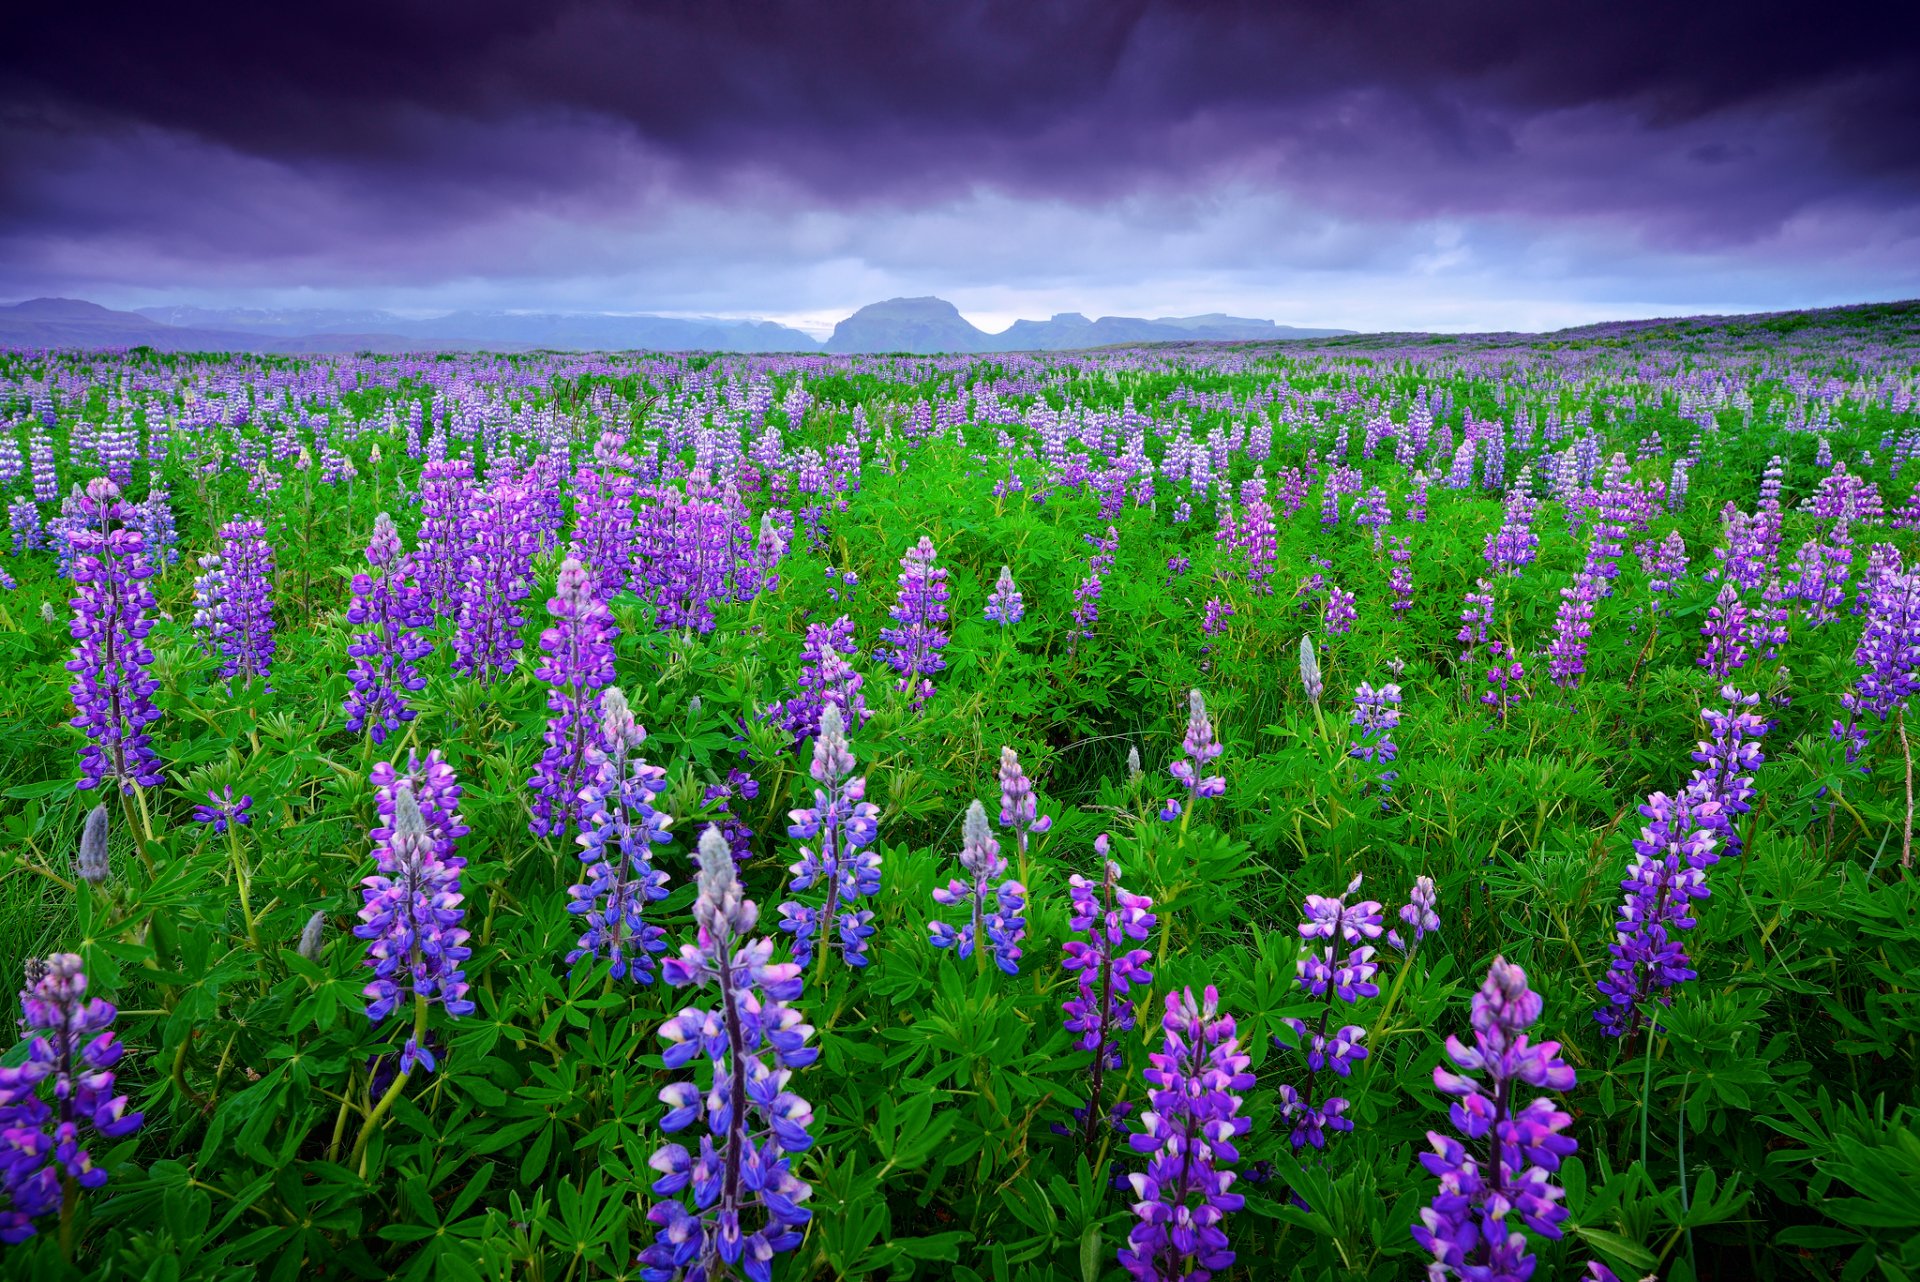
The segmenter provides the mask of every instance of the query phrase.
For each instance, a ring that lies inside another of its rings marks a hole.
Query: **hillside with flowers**
[[[878,1280],[1901,1279],[1920,1273],[1920,935],[1909,702],[1920,681],[1920,307],[1620,324],[1536,337],[1399,335],[968,356],[582,353],[287,356],[67,350],[0,351],[0,718],[0,965],[20,1028],[0,1060],[0,1277],[53,1279]]]

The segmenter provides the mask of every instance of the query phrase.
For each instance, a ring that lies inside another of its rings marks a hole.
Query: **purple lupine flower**
[[[1410,955],[1415,952],[1426,935],[1437,931],[1440,923],[1437,907],[1437,889],[1431,877],[1423,875],[1417,877],[1409,896],[1409,902],[1399,910],[1399,919],[1412,928],[1411,940],[1404,939],[1397,930],[1389,930],[1386,935],[1387,942],[1397,950]]]
[[[1043,835],[1052,828],[1052,816],[1039,816],[1037,796],[1013,748],[1002,746],[998,777],[1001,789],[1000,825],[1015,832],[1017,856],[1024,866],[1031,836]]]
[[[751,843],[754,833],[745,820],[731,810],[731,802],[736,796],[746,800],[757,799],[761,786],[745,770],[730,767],[724,781],[707,785],[703,794],[704,803],[713,808],[718,818],[717,822],[733,853],[737,863],[744,865],[751,856]]]
[[[1742,667],[1748,658],[1746,646],[1748,611],[1733,583],[1729,581],[1723,583],[1715,601],[1707,610],[1707,620],[1700,630],[1708,645],[1696,664],[1716,679],[1723,679]]]
[[[602,695],[600,721],[604,745],[589,749],[589,781],[581,794],[586,824],[577,839],[586,878],[569,888],[568,912],[584,919],[585,929],[565,961],[575,967],[582,959],[607,957],[612,978],[647,984],[653,981],[653,954],[666,950],[665,930],[645,920],[646,905],[667,897],[667,873],[653,867],[651,847],[671,842],[671,818],[654,809],[650,801],[668,786],[664,769],[647,764],[637,753],[647,734],[636,721],[624,693],[615,686]]]
[[[1461,626],[1453,638],[1462,645],[1461,660],[1470,659],[1477,646],[1488,643],[1494,616],[1494,600],[1491,583],[1480,578],[1476,583],[1476,590],[1466,593],[1463,599],[1463,608],[1460,614]]]
[[[265,684],[276,647],[272,614],[272,578],[275,568],[274,552],[265,539],[265,525],[258,519],[237,518],[222,525],[219,532],[222,540],[222,591],[217,607],[213,638],[226,659],[220,674],[224,679],[249,684],[257,677]]]
[[[1414,581],[1409,563],[1412,557],[1411,535],[1399,535],[1388,538],[1389,558],[1394,563],[1389,575],[1389,584],[1393,597],[1389,607],[1393,612],[1403,615],[1412,608]]]
[[[1000,569],[994,590],[988,599],[983,616],[989,621],[999,623],[1003,626],[1019,623],[1024,618],[1024,603],[1022,595],[1018,590],[1009,567],[1003,564]]]
[[[819,947],[823,970],[827,953],[824,936],[828,928],[836,931],[842,958],[853,968],[867,965],[866,942],[873,932],[871,910],[852,907],[861,898],[879,893],[882,864],[878,853],[867,849],[878,835],[878,807],[865,800],[866,777],[853,777],[855,763],[838,706],[830,704],[822,710],[820,732],[814,739],[810,774],[817,784],[814,807],[790,811],[789,837],[814,844],[801,846],[801,859],[792,864],[790,889],[796,893],[824,885],[823,901],[817,905],[794,900],[782,904],[780,929],[792,935],[795,959],[804,968]]]
[[[217,793],[210,789],[207,793],[208,802],[195,805],[193,813],[193,821],[210,826],[216,834],[225,834],[231,826],[249,826],[251,822],[251,809],[253,802],[251,795],[242,795],[236,802],[230,784]]]
[[[1397,745],[1390,736],[1399,727],[1401,692],[1398,683],[1389,683],[1377,688],[1363,681],[1356,689],[1350,725],[1359,732],[1348,751],[1348,757],[1373,765],[1388,765],[1397,758]],[[1390,792],[1398,771],[1387,770],[1378,774],[1377,781],[1382,794]]]
[[[1638,810],[1649,821],[1633,844],[1635,859],[1621,885],[1626,897],[1609,951],[1614,959],[1597,987],[1606,1004],[1594,1014],[1608,1037],[1627,1037],[1652,1020],[1650,1004],[1668,1004],[1667,990],[1695,977],[1682,936],[1697,923],[1691,914],[1691,901],[1708,897],[1704,872],[1717,860],[1715,832],[1696,821],[1694,798],[1685,791],[1676,796],[1653,792]]]
[[[110,1029],[118,1010],[106,1000],[88,997],[82,958],[75,954],[56,954],[29,966],[30,982],[20,993],[24,1016],[20,1026],[30,1035],[23,1062],[0,1071],[0,1243],[17,1244],[36,1234],[35,1218],[62,1210],[68,1182],[76,1190],[98,1188],[107,1181],[107,1170],[96,1166],[84,1141],[89,1130],[102,1139],[122,1139],[142,1126],[143,1113],[128,1111],[128,1097],[114,1094],[115,1068],[124,1050]]]
[[[1649,579],[1649,589],[1657,596],[1670,594],[1687,569],[1688,561],[1685,540],[1678,531],[1672,531],[1661,541],[1648,560],[1646,567]]]
[[[372,831],[377,872],[364,879],[363,904],[355,936],[368,942],[367,964],[376,976],[365,988],[367,1018],[377,1025],[411,996],[415,1004],[415,1022],[401,1050],[399,1072],[433,1071],[438,1064],[425,1036],[428,1007],[438,1002],[451,1018],[473,1013],[461,965],[470,955],[459,879],[466,860],[454,853],[454,842],[468,831],[456,812],[461,790],[437,749],[423,762],[413,756],[405,776],[385,762],[375,766],[376,808],[383,823]]]
[[[797,748],[818,735],[824,708],[832,705],[840,711],[843,725],[858,729],[872,716],[860,691],[865,679],[848,660],[859,653],[853,634],[853,621],[845,614],[830,624],[809,624],[802,652],[803,665],[796,694],[767,708],[766,717],[780,724],[792,737],[791,747]]]
[[[949,638],[941,626],[947,618],[947,569],[933,565],[936,554],[931,539],[923,535],[901,560],[897,601],[889,615],[897,626],[881,632],[887,647],[880,654],[901,677],[896,688],[908,695],[915,711],[922,709],[934,689],[930,676],[946,667],[942,652]]]
[[[486,684],[515,672],[523,644],[521,632],[525,619],[520,604],[532,593],[532,561],[537,545],[530,506],[519,487],[503,482],[490,486],[475,502],[464,572],[454,586],[452,610],[455,622],[452,670]]]
[[[1296,963],[1298,985],[1307,995],[1321,1000],[1321,1010],[1311,1033],[1306,1022],[1295,1017],[1283,1020],[1298,1039],[1292,1049],[1275,1037],[1275,1047],[1301,1051],[1308,1071],[1303,1089],[1286,1083],[1279,1086],[1280,1119],[1289,1123],[1292,1148],[1324,1148],[1328,1131],[1351,1131],[1354,1123],[1344,1115],[1350,1101],[1340,1096],[1315,1097],[1320,1072],[1330,1071],[1344,1080],[1352,1071],[1352,1064],[1369,1056],[1361,1043],[1366,1030],[1350,1024],[1331,1029],[1335,1000],[1351,1004],[1379,994],[1372,980],[1378,968],[1370,941],[1382,935],[1381,904],[1370,900],[1347,903],[1362,887],[1362,877],[1356,876],[1338,898],[1309,894],[1304,904],[1305,918],[1297,930],[1308,946]],[[1336,948],[1346,946],[1346,955],[1336,957]]]
[[[1226,630],[1226,620],[1235,616],[1233,606],[1214,596],[1205,602],[1202,624],[1202,632],[1207,635],[1218,635]]]
[[[75,589],[70,635],[76,644],[65,668],[75,677],[69,687],[77,711],[70,724],[86,733],[88,742],[81,755],[79,789],[116,785],[124,792],[161,784],[160,766],[147,729],[161,715],[152,698],[159,685],[148,671],[154,657],[146,642],[156,601],[147,582],[154,572],[146,556],[143,535],[128,524],[129,510],[113,481],[96,477],[77,498],[78,522],[71,532]]]
[[[434,620],[450,619],[455,611],[458,586],[467,568],[467,550],[473,533],[473,461],[465,459],[433,459],[424,464],[419,492],[422,520],[412,565],[413,577]]]
[[[1065,941],[1063,968],[1078,975],[1076,995],[1063,1003],[1064,1027],[1077,1036],[1076,1047],[1093,1053],[1088,1100],[1074,1115],[1082,1127],[1083,1148],[1090,1148],[1101,1111],[1104,1073],[1122,1068],[1124,1035],[1136,1026],[1131,991],[1152,984],[1151,951],[1127,945],[1147,941],[1156,922],[1151,898],[1129,892],[1119,882],[1120,868],[1107,857],[1110,842],[1104,833],[1094,843],[1103,864],[1103,880],[1097,886],[1078,874],[1070,875],[1071,929],[1086,936]]]
[[[1183,746],[1186,757],[1169,765],[1169,773],[1189,792],[1191,801],[1221,797],[1225,790],[1224,776],[1205,776],[1203,772],[1209,764],[1223,753],[1224,748],[1217,740],[1200,691],[1192,690],[1189,695],[1189,720]],[[1169,822],[1182,814],[1183,804],[1178,798],[1168,799],[1160,814],[1161,820]]]
[[[1494,709],[1497,724],[1505,724],[1512,703],[1527,696],[1527,691],[1521,683],[1525,677],[1524,665],[1517,657],[1509,656],[1504,641],[1496,639],[1489,642],[1489,656],[1493,661],[1487,669],[1486,677],[1487,689],[1480,694],[1480,701]]]
[[[957,857],[970,880],[951,879],[947,887],[933,891],[934,902],[945,907],[966,906],[971,918],[958,927],[937,919],[929,924],[931,945],[940,949],[953,948],[961,959],[973,956],[983,936],[992,952],[995,964],[1006,974],[1016,975],[1025,932],[1025,886],[1010,877],[993,885],[993,880],[1009,868],[992,833],[984,807],[977,799],[971,802],[963,821],[963,849]]]
[[[1357,617],[1354,594],[1336,586],[1330,586],[1324,609],[1323,623],[1328,635],[1343,635],[1350,632],[1352,623]]]
[[[1523,474],[1506,496],[1503,523],[1497,532],[1486,537],[1483,546],[1483,556],[1495,574],[1518,575],[1523,567],[1535,559],[1539,542],[1538,535],[1533,532],[1532,525],[1538,504],[1529,491],[1530,479]]]
[[[679,1081],[662,1088],[662,1132],[672,1135],[701,1119],[707,1125],[696,1155],[678,1142],[666,1142],[648,1162],[658,1174],[648,1218],[656,1227],[655,1239],[638,1257],[645,1282],[728,1279],[737,1271],[756,1282],[766,1282],[773,1256],[801,1245],[811,1188],[792,1173],[790,1156],[812,1146],[810,1105],[788,1089],[793,1071],[814,1063],[819,1050],[806,1044],[814,1031],[792,1005],[802,992],[802,966],[772,961],[773,940],[748,938],[758,919],[757,906],[743,896],[727,841],[710,826],[698,842],[697,940],[663,963],[663,976],[671,987],[715,987],[717,1000],[708,1009],[690,1005],[660,1026],[665,1067],[675,1071],[702,1057],[710,1064],[706,1083]]]
[[[349,677],[351,688],[344,704],[349,732],[368,730],[376,746],[417,715],[406,696],[424,688],[427,682],[416,666],[432,649],[418,629],[430,619],[423,596],[410,583],[397,529],[387,513],[380,513],[364,555],[373,573],[355,574],[351,588],[353,599],[346,612],[347,623],[361,629],[352,636],[347,652],[355,661]]]
[[[1577,574],[1571,586],[1560,589],[1561,603],[1557,611],[1554,637],[1548,648],[1550,680],[1563,689],[1573,690],[1578,687],[1586,670],[1585,665],[1594,612],[1594,603],[1601,594],[1601,581],[1585,571]]]
[[[1728,704],[1727,710],[1706,709],[1701,713],[1710,737],[1698,741],[1690,759],[1697,763],[1686,788],[1695,801],[1695,821],[1716,834],[1720,855],[1737,856],[1743,844],[1736,827],[1739,816],[1749,812],[1754,794],[1753,775],[1765,760],[1758,743],[1773,724],[1751,710],[1759,701],[1759,695],[1744,693],[1729,685],[1719,691]]]
[[[1150,1066],[1143,1075],[1148,1085],[1148,1110],[1139,1117],[1140,1130],[1128,1138],[1133,1152],[1151,1155],[1146,1170],[1127,1176],[1137,1199],[1132,1209],[1139,1219],[1117,1259],[1140,1282],[1208,1282],[1214,1272],[1231,1266],[1235,1258],[1222,1224],[1226,1215],[1243,1207],[1243,1197],[1230,1191],[1236,1175],[1225,1167],[1240,1157],[1234,1141],[1249,1129],[1250,1121],[1238,1115],[1243,1093],[1254,1085],[1247,1056],[1240,1053],[1233,1017],[1219,1015],[1217,991],[1210,985],[1197,1003],[1190,988],[1166,995],[1164,1050],[1150,1056]]]
[[[1852,687],[1840,696],[1850,729],[1868,714],[1883,722],[1906,705],[1920,687],[1920,573],[1894,570],[1875,576],[1867,591],[1866,620],[1854,657],[1860,673]]]
[[[1520,968],[1497,956],[1472,1003],[1473,1047],[1449,1036],[1446,1052],[1455,1069],[1437,1064],[1433,1078],[1438,1091],[1454,1100],[1448,1115],[1461,1138],[1428,1132],[1435,1153],[1421,1155],[1421,1162],[1440,1182],[1435,1196],[1411,1231],[1416,1242],[1431,1255],[1430,1278],[1522,1282],[1533,1275],[1534,1261],[1521,1225],[1546,1238],[1558,1240],[1567,1211],[1552,1177],[1578,1144],[1565,1132],[1573,1118],[1543,1094],[1521,1103],[1516,1091],[1522,1085],[1561,1093],[1575,1086],[1575,1071],[1559,1057],[1559,1042],[1531,1043],[1525,1031],[1539,1019],[1544,1005]]]
[[[534,676],[551,684],[547,705],[551,713],[543,741],[547,745],[535,774],[528,781],[535,794],[531,809],[530,830],[537,837],[562,836],[585,816],[581,793],[587,777],[588,753],[597,740],[595,708],[602,692],[614,682],[614,639],[620,634],[605,603],[596,595],[592,574],[577,558],[568,557],[560,568],[555,595],[547,605],[555,623],[543,631],[539,643],[544,656]]]

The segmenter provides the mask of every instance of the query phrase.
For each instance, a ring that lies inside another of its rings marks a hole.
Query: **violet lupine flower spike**
[[[1409,896],[1409,902],[1398,911],[1400,920],[1412,928],[1411,939],[1404,939],[1397,930],[1389,930],[1385,938],[1393,948],[1411,957],[1416,953],[1425,936],[1438,930],[1441,921],[1437,912],[1437,889],[1431,877],[1423,875],[1417,877]]]
[[[1573,1118],[1543,1095],[1521,1102],[1519,1086],[1562,1092],[1575,1086],[1575,1071],[1559,1057],[1559,1042],[1531,1043],[1525,1031],[1540,1019],[1543,1004],[1521,969],[1496,956],[1486,981],[1472,1000],[1473,1047],[1449,1036],[1446,1053],[1457,1072],[1443,1064],[1434,1068],[1435,1087],[1454,1100],[1448,1115],[1461,1138],[1428,1132],[1435,1153],[1421,1155],[1421,1162],[1439,1181],[1439,1190],[1411,1231],[1416,1242],[1433,1256],[1428,1273],[1437,1282],[1451,1276],[1475,1282],[1526,1282],[1536,1266],[1522,1225],[1543,1237],[1558,1240],[1567,1211],[1552,1177],[1578,1146],[1565,1132]]]
[[[258,519],[237,518],[221,526],[223,579],[221,596],[216,607],[214,637],[225,659],[220,675],[227,681],[249,684],[257,677],[265,684],[275,650],[272,591],[275,562],[272,548],[266,541],[264,523]]]
[[[990,622],[997,622],[1004,627],[1021,622],[1024,616],[1024,602],[1009,567],[1004,564],[1000,569],[993,592],[989,596],[983,616]]]
[[[354,575],[351,600],[346,621],[359,629],[349,642],[348,653],[354,660],[345,710],[349,732],[367,731],[377,746],[417,714],[407,701],[409,695],[424,688],[427,682],[417,666],[433,649],[417,629],[432,621],[424,595],[408,581],[409,570],[394,523],[386,513],[380,513],[364,555],[372,572]]]
[[[17,1244],[36,1234],[35,1218],[62,1210],[70,1190],[98,1188],[108,1179],[83,1143],[89,1130],[102,1139],[121,1139],[141,1127],[144,1114],[128,1111],[128,1098],[114,1095],[115,1067],[124,1050],[110,1029],[118,1011],[114,1005],[88,996],[82,958],[75,954],[55,954],[37,965],[38,973],[20,994],[24,1015],[21,1026],[30,1036],[24,1061],[15,1067],[0,1067],[0,1243]]]
[[[592,574],[576,557],[564,560],[548,610],[556,622],[542,632],[539,643],[544,656],[534,675],[552,684],[547,703],[550,711],[543,756],[528,785],[534,789],[530,828],[536,837],[560,836],[584,818],[581,792],[587,780],[588,753],[598,739],[595,710],[601,693],[614,679],[614,639],[620,634],[607,607],[597,594]]]
[[[791,1005],[803,990],[800,964],[772,962],[772,939],[749,939],[759,911],[741,892],[729,844],[716,827],[707,828],[698,844],[697,940],[663,963],[663,976],[671,987],[715,987],[717,1000],[711,1008],[687,1007],[660,1026],[664,1063],[673,1071],[703,1056],[712,1064],[706,1091],[693,1081],[674,1082],[659,1093],[667,1109],[660,1128],[670,1135],[703,1118],[707,1128],[696,1155],[676,1141],[661,1146],[648,1163],[658,1174],[648,1218],[656,1227],[655,1241],[640,1254],[640,1276],[648,1282],[716,1282],[739,1275],[768,1282],[772,1256],[799,1246],[810,1214],[803,1206],[812,1189],[791,1172],[790,1155],[810,1148],[812,1109],[788,1088],[794,1070],[812,1064],[819,1052],[806,1044],[814,1031]]]
[[[1110,843],[1103,833],[1094,845],[1104,864],[1103,880],[1097,886],[1078,874],[1070,876],[1071,928],[1086,936],[1065,941],[1063,968],[1078,975],[1077,993],[1063,1004],[1065,1029],[1078,1035],[1077,1046],[1093,1053],[1087,1103],[1074,1114],[1082,1129],[1083,1150],[1090,1152],[1101,1115],[1104,1074],[1123,1067],[1123,1036],[1136,1026],[1131,991],[1152,984],[1151,951],[1126,945],[1147,941],[1156,922],[1151,898],[1129,892],[1119,883],[1119,865],[1106,858]]]
[[[66,669],[75,677],[69,687],[77,711],[70,724],[86,734],[88,742],[81,755],[79,789],[115,785],[124,793],[161,784],[160,764],[147,728],[161,716],[152,698],[159,685],[148,671],[154,657],[146,642],[156,601],[147,581],[154,572],[146,556],[143,534],[131,523],[132,513],[111,480],[96,477],[77,498],[78,521],[71,531],[74,617],[69,631],[75,645]]]
[[[993,879],[1007,871],[1007,862],[1001,855],[982,804],[976,799],[970,803],[963,822],[963,849],[958,858],[970,880],[951,879],[947,887],[933,891],[934,902],[945,907],[964,906],[970,910],[970,919],[957,928],[943,920],[930,922],[930,941],[935,948],[953,948],[961,959],[974,955],[983,937],[991,949],[995,964],[1006,974],[1017,975],[1025,924],[1025,888],[1018,880],[1006,879],[993,886]],[[984,969],[986,953],[979,952],[979,965]]]
[[[438,1065],[426,1041],[429,1006],[440,1003],[450,1018],[473,1013],[461,965],[469,956],[459,877],[466,861],[455,853],[455,842],[468,831],[456,811],[461,789],[436,749],[423,763],[415,756],[405,776],[385,762],[375,766],[376,807],[383,824],[372,831],[377,872],[364,879],[364,903],[354,935],[368,942],[367,964],[376,976],[365,988],[368,1018],[377,1025],[409,998],[415,1002],[415,1022],[400,1054],[400,1082],[418,1066],[431,1073]],[[361,1146],[373,1126],[370,1118]]]
[[[838,706],[829,703],[821,711],[820,732],[814,740],[810,774],[817,784],[813,808],[790,811],[789,837],[814,844],[801,846],[801,859],[792,865],[790,889],[797,893],[824,885],[824,897],[818,906],[795,899],[780,905],[780,929],[793,935],[795,960],[804,968],[819,948],[822,977],[827,959],[826,930],[837,930],[840,952],[849,966],[865,966],[866,941],[873,932],[871,910],[851,907],[859,898],[879,892],[882,861],[877,852],[866,849],[877,836],[879,808],[865,800],[866,779],[852,777],[855,763]]]
[[[1324,1148],[1328,1131],[1352,1131],[1353,1123],[1343,1115],[1350,1101],[1338,1096],[1315,1099],[1319,1073],[1327,1069],[1343,1080],[1351,1074],[1352,1064],[1369,1056],[1361,1043],[1366,1030],[1350,1024],[1329,1032],[1336,1001],[1352,1004],[1378,995],[1379,989],[1372,981],[1378,968],[1370,941],[1382,935],[1381,903],[1369,900],[1347,903],[1362,887],[1362,877],[1356,876],[1338,898],[1309,894],[1304,905],[1306,919],[1297,930],[1308,946],[1297,962],[1297,982],[1303,992],[1322,1001],[1320,1015],[1311,1033],[1303,1019],[1284,1019],[1294,1033],[1308,1071],[1303,1090],[1284,1083],[1278,1089],[1281,1119],[1289,1122],[1292,1148]],[[1343,957],[1335,954],[1341,945],[1349,949]],[[1275,1047],[1289,1049],[1275,1036]]]
[[[1186,757],[1169,765],[1169,773],[1189,791],[1191,801],[1219,797],[1225,793],[1224,776],[1206,776],[1202,774],[1208,765],[1222,754],[1223,746],[1218,742],[1201,693],[1192,689],[1189,696],[1189,720],[1183,746]],[[1181,816],[1184,808],[1180,799],[1168,799],[1160,814],[1161,820],[1169,822]]]
[[[922,709],[934,690],[930,675],[946,668],[942,652],[949,638],[941,626],[947,619],[947,569],[934,566],[936,551],[929,537],[923,535],[901,560],[898,597],[890,615],[898,626],[882,631],[887,647],[882,656],[901,676],[896,688],[909,696],[914,711]]]
[[[1122,1266],[1140,1282],[1205,1282],[1236,1259],[1222,1225],[1225,1215],[1243,1207],[1243,1197],[1230,1191],[1236,1173],[1224,1168],[1239,1157],[1234,1141],[1249,1129],[1249,1120],[1238,1115],[1243,1093],[1254,1085],[1247,1056],[1240,1053],[1232,1016],[1219,1016],[1217,991],[1209,985],[1198,1003],[1190,989],[1166,995],[1164,1050],[1152,1055],[1144,1077],[1150,1089],[1140,1130],[1129,1138],[1133,1151],[1151,1155],[1146,1170],[1127,1177],[1138,1199],[1132,1210],[1141,1218],[1118,1257]]]
[[[612,978],[651,984],[654,972],[653,955],[666,950],[665,930],[645,920],[646,905],[667,897],[667,873],[653,867],[651,847],[671,842],[671,818],[656,811],[650,801],[667,787],[666,771],[645,762],[637,753],[647,734],[635,719],[624,693],[616,687],[608,690],[601,698],[601,726],[606,747],[590,749],[591,780],[581,794],[586,813],[586,827],[577,839],[586,879],[569,888],[568,912],[583,917],[586,928],[566,960],[571,967],[585,958],[608,957]]]
[[[1001,789],[1000,825],[1015,831],[1017,856],[1024,873],[1030,837],[1045,834],[1052,827],[1052,816],[1038,816],[1037,798],[1030,780],[1024,771],[1014,749],[1002,745],[998,777]]]

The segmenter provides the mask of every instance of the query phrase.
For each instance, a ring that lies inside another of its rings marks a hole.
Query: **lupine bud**
[[[81,879],[96,885],[104,882],[109,874],[109,813],[105,803],[100,803],[90,812],[85,823],[76,860],[76,872]]]
[[[309,961],[318,961],[321,953],[326,915],[324,911],[315,911],[302,930],[297,947],[298,955]]]
[[[43,600],[41,610],[41,619],[48,624],[53,624],[57,622],[57,617],[51,600]]]
[[[690,719],[698,717],[703,707],[703,701],[700,695],[696,694],[688,700],[688,715]]]
[[[1130,782],[1137,782],[1144,776],[1144,772],[1138,746],[1130,745],[1128,753],[1127,765]]]
[[[1310,636],[1303,636],[1300,643],[1300,674],[1305,692],[1310,701],[1317,705],[1324,691],[1320,666]]]

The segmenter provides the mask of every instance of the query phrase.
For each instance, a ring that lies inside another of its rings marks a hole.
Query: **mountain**
[[[861,352],[964,353],[1073,350],[1112,345],[1178,341],[1276,341],[1347,335],[1353,331],[1333,329],[1309,329],[1278,325],[1271,321],[1212,314],[1189,317],[1138,318],[1106,316],[1093,321],[1078,312],[1060,313],[1045,321],[1019,320],[1000,333],[987,333],[967,322],[952,304],[935,297],[890,300],[864,307],[837,326],[827,345],[828,352]]]
[[[332,351],[334,344],[320,336],[354,335],[373,339],[377,351],[409,346],[581,350],[714,350],[748,352],[818,351],[819,343],[804,332],[766,321],[611,314],[465,311],[429,318],[405,318],[389,312],[310,309],[274,311],[167,306],[138,309],[139,315],[169,324],[304,339]]]
[[[865,306],[838,324],[825,346],[828,353],[910,352],[915,353],[971,353],[991,350],[990,336],[969,323],[949,301],[930,297],[896,298]]]
[[[207,308],[179,305],[118,311],[80,300],[43,298],[0,308],[0,347],[149,347],[169,351],[322,353],[553,349],[627,351],[818,352],[822,345],[802,331],[768,321],[616,314],[464,311],[428,318],[410,318],[376,310]],[[1019,320],[997,335],[975,327],[944,299],[895,298],[863,307],[837,325],[824,350],[834,353],[970,353],[1071,350],[1134,343],[1212,341],[1270,341],[1351,334],[1349,330],[1292,328],[1267,321],[1215,314],[1149,319],[1060,313],[1045,321]]]

